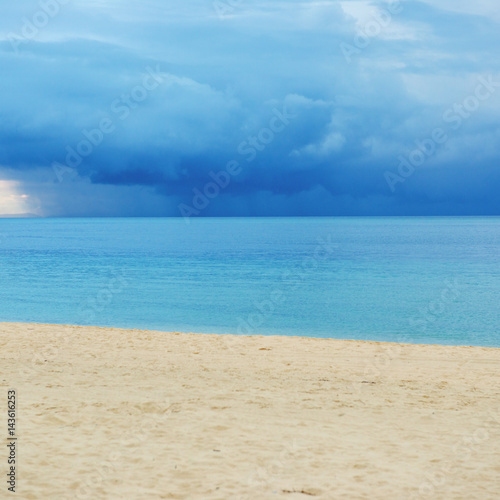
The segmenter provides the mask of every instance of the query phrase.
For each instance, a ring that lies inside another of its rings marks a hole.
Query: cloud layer
[[[500,123],[500,65],[497,55],[500,38],[500,19],[495,1],[461,2],[404,1],[400,2],[260,0],[220,1],[41,0],[29,1],[4,6],[0,26],[0,179],[14,182],[27,197],[25,203],[43,215],[79,215],[174,216],[191,209],[194,216],[240,215],[500,214]]]

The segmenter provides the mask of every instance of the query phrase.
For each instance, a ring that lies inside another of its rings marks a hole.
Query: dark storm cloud
[[[40,212],[46,215],[180,215],[179,204],[193,208],[193,200],[231,161],[238,164],[227,183],[221,181],[218,193],[196,215],[273,215],[500,213],[499,139],[500,69],[496,53],[500,39],[495,2],[483,0],[473,7],[467,2],[442,0],[438,9],[433,2],[243,1],[233,7],[229,2],[109,1],[50,0],[4,6],[0,26],[0,175],[21,182],[27,194],[40,201]],[[435,130],[440,128],[447,139],[424,151]],[[489,97],[474,101],[477,86],[487,79]],[[423,147],[424,161],[411,163]]]

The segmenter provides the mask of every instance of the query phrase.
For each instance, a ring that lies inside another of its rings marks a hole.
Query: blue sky
[[[500,214],[500,57],[500,12],[496,1],[435,0],[398,2],[261,0],[143,0],[27,0],[2,6],[0,21],[0,213],[30,212],[46,216],[121,216],[376,215]]]

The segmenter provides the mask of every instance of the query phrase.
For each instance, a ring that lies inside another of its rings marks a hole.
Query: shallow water
[[[180,219],[0,219],[0,321],[113,326],[133,328],[221,333],[241,333],[294,335],[419,343],[500,346],[500,218],[316,218],[192,219],[189,225]]]

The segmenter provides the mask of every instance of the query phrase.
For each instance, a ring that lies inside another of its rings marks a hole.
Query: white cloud
[[[374,30],[380,30],[376,37],[377,38],[389,40],[417,40],[422,37],[422,32],[426,27],[413,24],[404,24],[398,20],[398,13],[404,11],[404,3],[399,6],[400,11],[392,12],[389,9],[388,4],[375,5],[370,1],[356,0],[354,1],[346,1],[340,2],[341,7],[346,15],[355,21],[357,35],[362,34],[366,34],[371,37],[370,33]]]
[[[292,151],[291,156],[299,156],[303,154],[316,157],[326,157],[333,153],[341,151],[346,141],[345,137],[340,133],[336,132],[332,132],[317,143],[310,144],[299,150]]]

